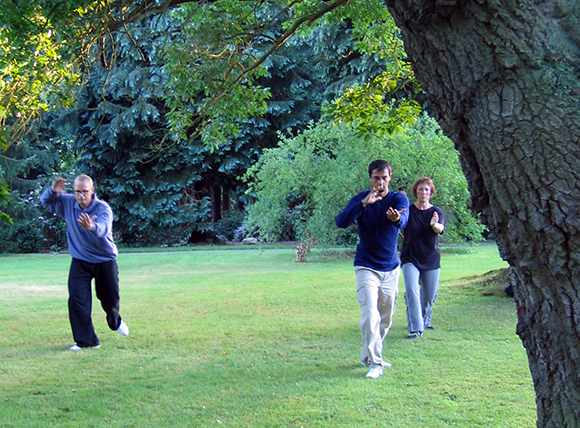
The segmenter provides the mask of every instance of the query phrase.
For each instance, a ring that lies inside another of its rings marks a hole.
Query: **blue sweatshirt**
[[[364,191],[353,197],[336,219],[336,225],[344,229],[356,221],[360,241],[357,247],[354,263],[355,266],[361,266],[384,272],[394,270],[399,264],[399,260],[397,248],[397,242],[399,233],[407,224],[409,213],[409,201],[406,195],[389,190],[387,196],[381,200],[363,207],[362,201],[370,191]],[[396,224],[389,220],[386,213],[390,206],[399,211],[407,209]]]
[[[56,194],[49,188],[42,193],[40,200],[42,204],[48,211],[57,214],[64,218],[67,224],[67,235],[69,252],[73,258],[92,263],[100,263],[115,260],[118,254],[117,248],[113,239],[112,232],[113,214],[108,204],[93,195],[93,200],[86,210],[82,209],[72,194]],[[88,213],[89,217],[97,216],[94,222],[94,229],[90,232],[78,224],[77,220],[82,212]]]

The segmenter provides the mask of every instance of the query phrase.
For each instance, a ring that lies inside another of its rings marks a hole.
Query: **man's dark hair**
[[[389,176],[392,176],[392,169],[391,165],[387,162],[383,160],[375,160],[369,165],[368,169],[369,177],[371,177],[373,172],[373,171],[377,170],[378,171],[382,171],[386,170],[389,174]]]

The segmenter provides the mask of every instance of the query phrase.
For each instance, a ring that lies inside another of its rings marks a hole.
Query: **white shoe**
[[[127,325],[124,321],[121,320],[121,322],[117,330],[118,333],[123,336],[128,336],[129,334],[129,329]]]
[[[383,373],[383,369],[380,367],[371,367],[365,377],[367,378],[374,379],[378,379]]]
[[[84,349],[76,344],[70,347],[70,351],[77,352]],[[94,349],[99,349],[100,347],[100,345],[95,345],[97,346],[92,346],[89,348]]]

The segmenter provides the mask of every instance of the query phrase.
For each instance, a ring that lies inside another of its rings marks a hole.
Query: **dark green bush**
[[[244,220],[244,213],[240,211],[232,210],[227,212],[223,218],[214,224],[213,229],[216,236],[223,236],[226,240],[233,241],[236,230],[241,226]]]
[[[18,222],[15,226],[10,228],[10,232],[7,236],[6,244],[8,252],[15,253],[37,253],[43,248],[43,236],[39,229],[39,225],[32,221]]]

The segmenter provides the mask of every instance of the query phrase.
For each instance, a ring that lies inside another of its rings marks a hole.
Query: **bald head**
[[[88,182],[89,185],[92,189],[93,185],[93,182],[91,178],[87,175],[81,174],[83,175],[79,175],[75,178],[74,185],[79,184],[83,182]]]
[[[94,191],[92,179],[86,175],[80,175],[75,178],[74,183],[74,195],[77,201],[82,209],[86,209],[92,203]]]

